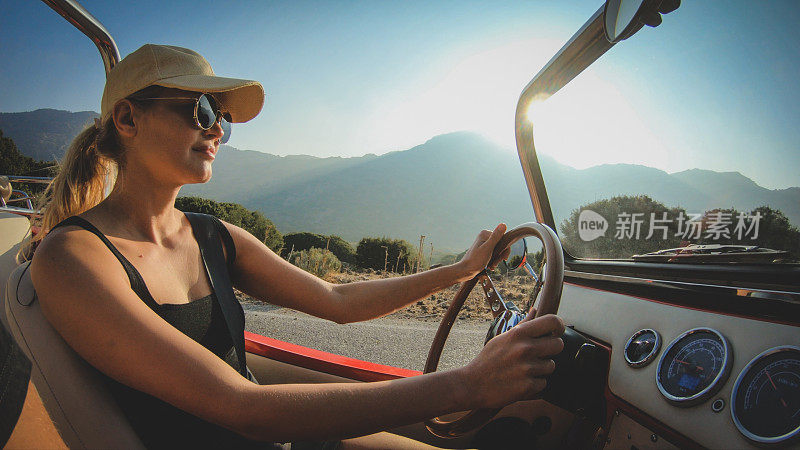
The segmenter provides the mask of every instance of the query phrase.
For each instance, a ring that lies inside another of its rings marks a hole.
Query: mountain
[[[259,196],[250,195],[244,205],[262,211],[281,229],[302,229],[315,232],[336,233],[348,240],[355,241],[366,235],[400,237],[415,243],[422,234],[439,249],[463,249],[472,241],[479,230],[492,227],[500,221],[516,224],[533,220],[533,213],[519,165],[515,155],[472,133],[455,133],[436,137],[410,150],[391,153],[336,170],[310,180],[293,183],[278,191]]]
[[[535,219],[517,156],[513,150],[504,148],[473,133],[459,132],[439,136],[411,149],[376,156],[319,158],[305,155],[280,156],[222,146],[214,165],[214,175],[208,184],[184,186],[182,195],[198,195],[220,201],[232,201],[262,212],[275,223],[281,232],[306,231],[339,235],[352,243],[366,236],[387,236],[417,242],[421,234],[440,251],[461,251],[471,243],[478,231],[504,221],[511,226]],[[795,226],[800,225],[800,187],[772,190],[760,186],[740,173],[693,169],[670,174],[657,168],[627,164],[607,164],[579,170],[559,163],[546,155],[539,157],[554,215],[560,221],[581,205],[611,196],[645,194],[669,206],[680,206],[690,213],[700,213],[713,208],[735,208],[744,212],[766,204],[783,211]],[[0,113],[0,129],[17,143],[19,150],[28,156],[63,153],[69,139],[80,130],[82,120],[90,121],[97,114],[47,110],[39,110],[29,113]],[[28,122],[24,127],[19,125],[19,117]],[[16,125],[7,132],[4,123]],[[41,149],[46,141],[51,147]]]
[[[726,203],[739,209],[751,209],[765,204],[765,199],[769,199],[769,204],[774,208],[784,211],[795,225],[799,224],[797,210],[800,206],[800,187],[795,187],[777,190],[763,188],[750,179],[738,172],[716,172],[708,170],[692,169],[670,175],[694,188],[696,192],[704,194],[702,198],[693,198],[691,203],[697,211],[713,208],[714,203],[710,200],[715,198],[717,206],[725,207]]]
[[[73,112],[51,109],[39,109],[31,112],[0,113],[0,127],[6,136],[11,137],[22,153],[35,159],[47,161],[61,160],[73,138],[95,119],[100,115],[92,111]]]
[[[186,195],[195,195],[227,201],[241,202],[250,197],[249,193],[257,197],[281,190],[287,185],[302,183],[331,172],[355,165],[376,157],[371,155],[354,158],[342,158],[338,157],[320,158],[304,155],[278,156],[255,151],[241,150],[223,144],[218,153],[214,164],[212,180],[205,184],[188,185],[181,191]]]

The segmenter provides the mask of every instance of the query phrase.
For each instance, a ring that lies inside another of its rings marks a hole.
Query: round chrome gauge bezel
[[[774,354],[786,351],[792,351],[800,353],[800,347],[789,345],[783,345],[768,349],[755,356],[740,372],[734,384],[731,396],[731,406],[730,408],[733,421],[737,428],[745,437],[753,442],[761,444],[780,444],[799,437],[800,435],[800,426],[789,432],[783,435],[775,437],[765,437],[759,436],[747,430],[736,415],[736,403],[738,390],[744,378],[752,367],[756,365],[759,361]]]
[[[625,361],[630,367],[637,368],[643,367],[651,363],[657,355],[660,349],[662,341],[659,333],[652,329],[641,329],[630,337],[626,343],[623,354]],[[631,344],[638,337],[647,332],[653,333],[655,337],[655,343],[653,349],[640,361],[632,361],[628,356],[628,351]]]
[[[733,356],[732,349],[729,342],[721,333],[714,329],[706,327],[698,327],[686,331],[677,337],[664,349],[659,360],[655,375],[657,388],[667,401],[676,406],[685,407],[694,406],[710,398],[720,390],[727,379],[731,371],[733,360]],[[709,385],[698,393],[687,397],[680,397],[670,394],[664,387],[661,382],[660,377],[662,366],[666,357],[674,346],[687,336],[701,332],[708,332],[718,337],[722,343],[724,351],[722,368]]]

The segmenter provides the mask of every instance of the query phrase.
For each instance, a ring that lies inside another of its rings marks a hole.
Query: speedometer
[[[763,444],[774,444],[781,443],[800,436],[800,348],[792,346],[782,346],[770,349],[756,356],[743,370],[736,380],[731,401],[731,411],[734,422],[742,434],[752,441]]]
[[[659,362],[656,374],[657,387],[664,397],[671,403],[677,406],[692,406],[704,401],[719,391],[729,375],[733,360],[732,351],[728,342],[721,333],[709,328],[695,328],[685,332],[668,345]]]

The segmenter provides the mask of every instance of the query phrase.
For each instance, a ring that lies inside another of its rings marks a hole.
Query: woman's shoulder
[[[91,232],[84,227],[70,220],[71,223],[60,223],[48,232],[46,236],[39,243],[34,254],[34,260],[39,256],[41,260],[42,255],[52,256],[73,253],[87,246],[91,247],[91,240],[99,240],[93,236]]]
[[[108,272],[115,259],[100,239],[91,232],[81,226],[72,224],[66,224],[53,229],[41,240],[34,253],[31,264],[31,273],[35,285],[53,278],[55,274],[74,271],[80,269],[98,273]],[[114,272],[112,268],[110,272]]]

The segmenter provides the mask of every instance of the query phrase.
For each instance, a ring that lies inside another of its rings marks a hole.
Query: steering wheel
[[[557,313],[562,292],[564,272],[564,262],[562,246],[555,232],[548,226],[540,223],[530,222],[519,226],[505,233],[494,249],[488,268],[496,265],[514,242],[529,236],[535,236],[542,242],[546,261],[543,277],[544,283],[539,295],[539,302],[535,317]],[[525,314],[520,312],[513,304],[502,300],[485,269],[481,273],[464,283],[454,297],[440,324],[434,339],[425,364],[424,373],[435,372],[447,338],[458,314],[469,294],[476,284],[480,282],[495,320],[487,338],[487,341],[496,335],[506,331],[524,319]],[[483,425],[499,412],[499,409],[475,409],[456,419],[448,421],[438,417],[426,421],[426,427],[434,435],[445,438],[454,438],[467,433]]]

